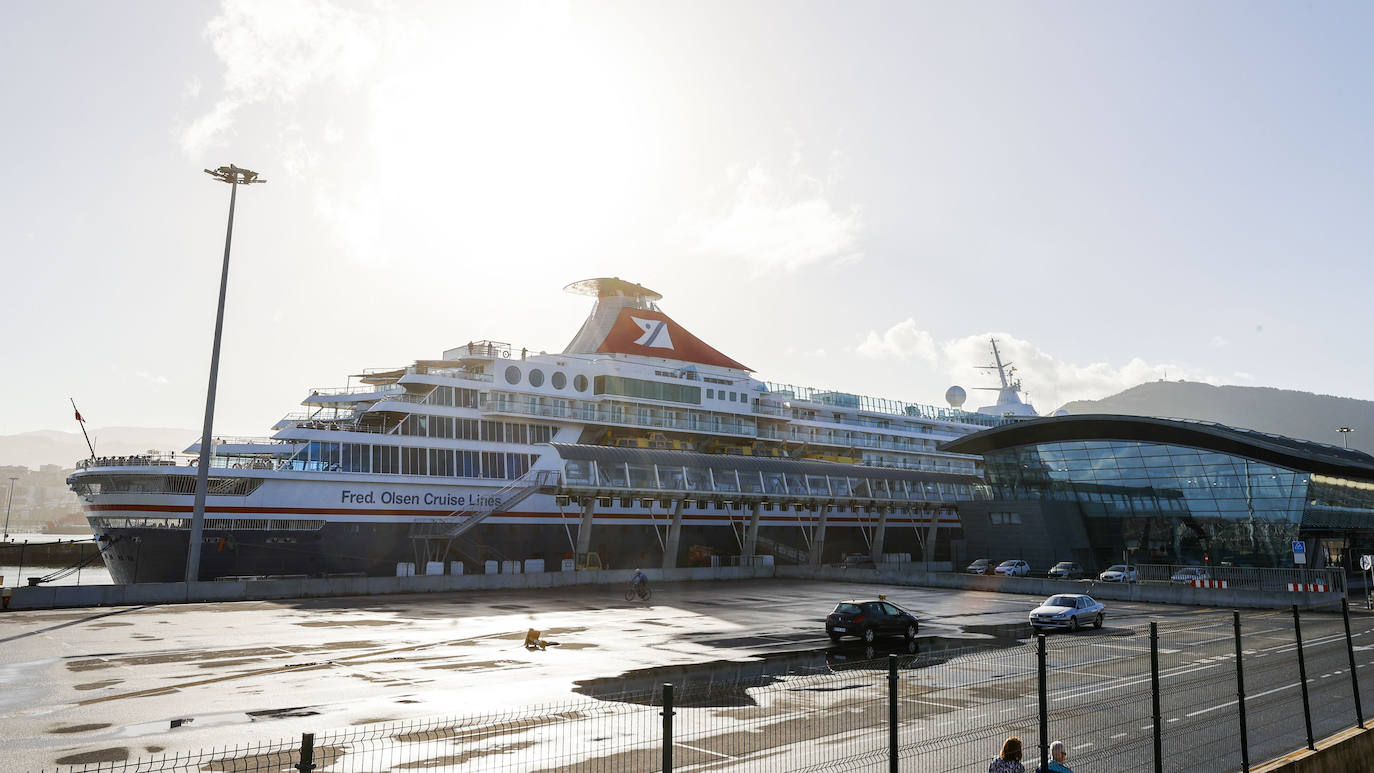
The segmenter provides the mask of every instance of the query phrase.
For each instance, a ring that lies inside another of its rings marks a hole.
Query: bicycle
[[[625,590],[624,597],[626,601],[634,600],[637,595],[640,600],[649,600],[653,593],[646,583],[633,584],[633,583]]]

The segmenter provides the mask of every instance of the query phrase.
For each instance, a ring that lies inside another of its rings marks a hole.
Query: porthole
[[[531,387],[541,387],[544,382],[544,375],[540,369],[532,369],[528,375],[528,380]]]
[[[519,384],[521,380],[521,373],[519,368],[513,365],[506,367],[505,374],[505,379],[507,383],[512,385]]]
[[[566,375],[560,371],[556,371],[550,378],[551,385],[556,389],[560,390],[565,388],[567,382]]]
[[[579,392],[586,392],[588,385],[588,380],[586,376],[581,374],[574,376],[573,385],[575,390]]]

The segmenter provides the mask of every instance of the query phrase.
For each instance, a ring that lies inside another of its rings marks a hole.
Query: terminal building
[[[974,433],[943,444],[941,450],[983,456],[985,484],[974,488],[973,500],[959,504],[963,539],[954,543],[956,563],[978,558],[1027,560],[1038,573],[1061,561],[1077,561],[1090,573],[1114,563],[1294,567],[1293,541],[1305,541],[1306,568],[1343,567],[1358,571],[1360,553],[1374,553],[1374,457],[1359,451],[1206,422],[1116,415],[1067,415],[1022,421]]]

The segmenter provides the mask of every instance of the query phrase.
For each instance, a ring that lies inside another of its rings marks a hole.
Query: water
[[[45,584],[46,585],[80,585],[113,584],[112,578],[103,564],[98,561],[81,568],[80,572]],[[23,566],[21,574],[19,565],[0,564],[0,576],[3,580],[0,584],[6,587],[17,587],[27,585],[28,577],[42,577],[58,571],[60,567]]]
[[[27,541],[31,544],[90,539],[92,535],[90,530],[77,532],[63,533],[9,533],[8,542],[19,543]]]

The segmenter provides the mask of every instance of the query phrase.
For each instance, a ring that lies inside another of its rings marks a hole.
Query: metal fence
[[[1032,642],[1000,649],[908,651],[875,660],[861,649],[854,660],[836,659],[818,673],[776,673],[742,668],[729,680],[689,681],[517,711],[350,728],[268,743],[62,769],[71,773],[115,772],[286,773],[311,770],[350,773],[405,770],[630,772],[688,770],[783,771],[983,771],[1008,736],[1023,740],[1025,769],[1033,771],[1054,740],[1064,741],[1074,770],[1129,771],[1248,770],[1251,763],[1272,759],[1364,721],[1357,667],[1374,662],[1353,640],[1374,634],[1365,617],[1357,638],[1351,634],[1347,607],[1339,614],[1264,613],[1249,616],[1200,610],[1184,614],[1185,621],[1136,630],[1107,628],[1078,635],[1036,636]]]

